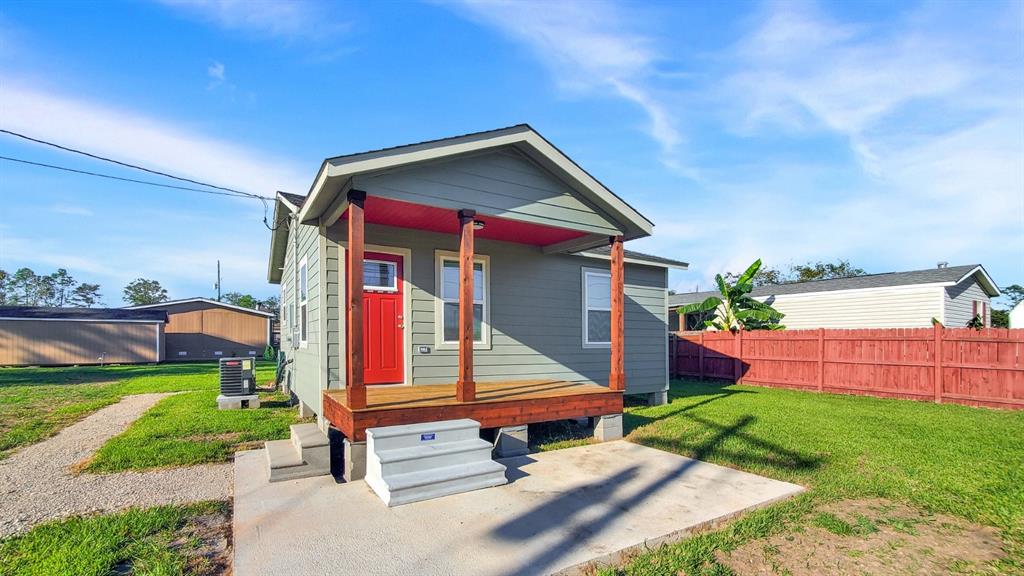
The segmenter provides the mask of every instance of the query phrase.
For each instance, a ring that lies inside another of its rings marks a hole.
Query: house
[[[274,313],[237,306],[211,299],[197,297],[129,307],[128,310],[161,310],[166,312],[168,320],[165,331],[166,359],[172,361],[207,360],[231,357],[262,356],[265,348],[272,343],[272,331]]]
[[[325,159],[306,197],[279,192],[276,202],[268,273],[270,282],[281,285],[282,350],[289,360],[284,383],[298,397],[301,412],[316,414],[322,426],[332,425],[345,435],[346,477],[358,477],[365,452],[365,427],[464,418],[477,420],[487,429],[576,417],[598,417],[598,430],[610,437],[621,420],[622,394],[641,394],[654,403],[667,402],[667,274],[670,267],[685,268],[686,263],[625,250],[626,241],[651,235],[654,225],[527,125]]]
[[[106,308],[0,307],[0,366],[40,366],[125,363],[154,363],[165,359],[164,332],[167,315],[163,310],[131,310]]]
[[[1024,328],[1024,301],[1020,301],[1009,311],[1009,328]]]
[[[934,318],[947,327],[963,327],[975,316],[981,317],[987,327],[991,325],[991,299],[999,295],[998,287],[980,264],[960,266],[942,266],[930,269],[867,275],[853,277],[756,287],[752,293],[753,297],[771,305],[785,316],[781,323],[788,329],[844,328],[901,328],[930,327]],[[669,299],[671,330],[701,330],[701,321],[697,314],[687,314],[682,328],[676,310],[683,305],[702,301],[718,292],[695,292],[671,295]]]

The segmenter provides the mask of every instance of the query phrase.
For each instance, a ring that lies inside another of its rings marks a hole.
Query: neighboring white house
[[[1009,315],[1009,328],[1024,328],[1024,301],[1016,303],[1015,307],[1010,310]]]
[[[904,272],[898,272],[758,287],[751,293],[755,298],[768,303],[786,316],[781,323],[789,329],[844,328],[903,328],[931,326],[933,317],[948,327],[964,327],[974,316],[980,316],[987,327],[991,325],[991,299],[1000,295],[996,284],[981,265],[963,265]],[[673,313],[681,305],[702,301],[718,292],[695,292],[669,296],[669,309]],[[685,330],[701,329],[700,320],[694,315],[686,315]],[[670,330],[679,330],[679,314],[671,313]]]

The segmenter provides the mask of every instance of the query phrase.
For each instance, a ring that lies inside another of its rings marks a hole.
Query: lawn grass
[[[17,448],[40,441],[101,408],[117,402],[125,395],[160,392],[203,391],[215,391],[218,387],[217,363],[188,363],[182,364],[65,367],[61,368],[0,368],[0,460]],[[274,369],[272,364],[258,363],[257,368],[257,381],[262,384],[272,382]]]
[[[288,437],[289,425],[297,421],[296,409],[287,406],[288,397],[280,393],[261,394],[261,409],[218,410],[216,402],[218,390],[203,390],[175,395],[161,401],[128,427],[125,432],[112,438],[97,451],[84,470],[90,472],[108,472],[228,461],[236,450],[261,446],[264,440],[280,439]]]
[[[227,503],[206,502],[184,506],[162,506],[146,509],[134,509],[111,515],[72,518],[43,524],[24,534],[0,542],[0,574],[7,576],[51,576],[55,575],[102,576],[115,573],[115,568],[124,568],[123,573],[169,576],[191,573],[213,573],[215,568],[206,569],[203,559],[194,557],[200,542],[194,538],[183,538],[180,531],[191,521],[201,516],[216,515],[224,517],[228,514]]]
[[[695,381],[673,382],[668,405],[656,407],[628,407],[624,421],[629,441],[807,486],[810,491],[792,500],[747,515],[726,528],[643,553],[621,568],[604,570],[610,574],[728,574],[732,572],[715,560],[715,550],[731,550],[746,542],[814,522],[839,531],[871,531],[870,526],[843,526],[815,511],[823,503],[853,498],[878,497],[903,502],[931,512],[942,512],[1000,529],[1009,558],[991,566],[996,572],[1021,573],[1024,566],[1024,413],[865,397],[830,395],[739,385],[721,385]]]

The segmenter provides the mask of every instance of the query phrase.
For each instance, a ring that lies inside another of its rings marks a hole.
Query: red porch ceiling
[[[364,218],[366,223],[385,225],[451,234],[459,234],[457,211],[394,200],[368,196],[365,202]],[[570,240],[584,236],[584,232],[478,214],[478,219],[485,222],[484,228],[476,231],[475,236],[479,238],[542,246]],[[342,217],[347,219],[347,212]]]

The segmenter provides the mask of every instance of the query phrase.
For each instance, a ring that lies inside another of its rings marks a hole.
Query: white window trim
[[[309,327],[308,312],[308,281],[309,277],[308,260],[308,256],[303,256],[299,263],[298,272],[298,278],[296,300],[298,303],[296,307],[298,316],[296,324],[298,330],[300,342],[299,347],[303,349],[307,348],[308,342]],[[302,279],[303,269],[305,269],[305,290],[303,293]],[[306,334],[303,336],[302,329],[303,322],[305,322],[306,330]],[[302,312],[305,305],[305,313]]]
[[[458,342],[444,342],[444,317],[443,305],[445,301],[442,297],[443,271],[443,261],[448,260],[459,260],[459,252],[435,250],[435,292],[434,296],[435,304],[435,350],[459,350]],[[484,280],[484,298],[482,302],[473,302],[483,304],[482,337],[481,342],[474,342],[474,350],[490,350],[492,346],[490,315],[490,296],[491,289],[490,276],[490,256],[477,254],[474,257],[474,263],[482,263]]]
[[[279,325],[280,341],[279,346],[284,349],[285,341],[285,331],[288,331],[288,336],[289,342],[291,337],[291,328],[289,323],[291,319],[291,314],[289,313],[288,282],[282,282],[281,289],[281,293],[279,305]]]
[[[581,342],[584,349],[610,349],[611,342],[589,342],[588,336],[587,276],[601,276],[609,278],[609,286],[611,283],[611,273],[607,270],[583,267],[581,270],[581,282],[582,288],[581,292],[582,326]],[[603,309],[597,308],[592,309],[598,311],[603,311]],[[611,312],[610,306],[607,311]]]
[[[364,266],[368,263],[386,264],[387,265],[394,266],[396,271],[394,276],[392,277],[394,282],[392,286],[372,286],[364,284],[364,291],[368,290],[376,292],[394,293],[398,293],[397,280],[397,263],[389,260],[369,259],[364,259]]]

